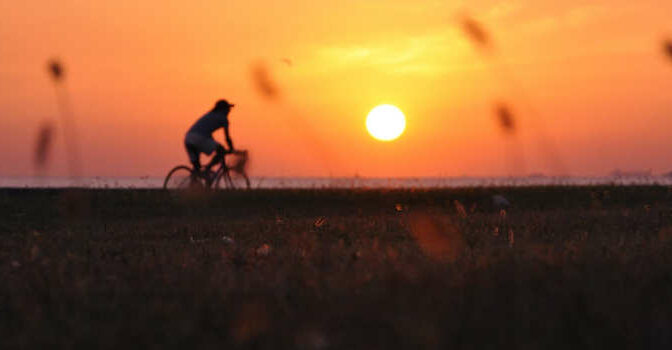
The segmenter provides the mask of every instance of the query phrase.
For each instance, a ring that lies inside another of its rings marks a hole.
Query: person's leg
[[[225,153],[225,150],[221,144],[217,143],[215,150],[216,152],[215,156],[212,159],[206,166],[206,169],[209,171],[215,165],[222,161],[223,158]]]
[[[198,155],[202,153],[209,155],[216,151],[217,153],[206,167],[205,170],[209,171],[211,167],[222,159],[225,150],[211,137],[193,133],[187,133],[185,140],[187,147],[193,149],[190,152],[190,159],[196,168],[196,164],[200,170],[200,163]]]
[[[199,157],[200,152],[198,150],[194,145],[187,143],[185,143],[185,147],[191,163],[195,171],[200,172],[201,167],[200,162],[200,155]]]

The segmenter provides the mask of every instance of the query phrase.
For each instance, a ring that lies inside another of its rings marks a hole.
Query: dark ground
[[[547,188],[433,190],[429,191],[329,190],[274,190],[181,196],[150,190],[0,190],[0,348],[239,348],[343,349],[438,348],[593,349],[672,349],[672,189],[665,187],[555,187]],[[503,194],[513,205],[502,211],[491,202],[494,194]]]

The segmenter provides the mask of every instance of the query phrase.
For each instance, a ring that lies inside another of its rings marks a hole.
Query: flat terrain
[[[665,187],[542,187],[538,188],[484,188],[449,190],[265,190],[246,192],[177,195],[155,190],[0,190],[0,348],[202,348],[319,349],[462,348],[569,349],[672,348],[672,189]]]

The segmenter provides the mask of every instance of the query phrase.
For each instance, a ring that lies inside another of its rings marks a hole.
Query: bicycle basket
[[[227,166],[234,172],[242,174],[246,173],[247,166],[248,162],[248,154],[246,150],[242,152],[237,152],[233,153],[228,157],[227,162]]]

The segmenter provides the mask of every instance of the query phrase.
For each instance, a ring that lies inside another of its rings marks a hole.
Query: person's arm
[[[225,139],[229,148],[230,153],[231,152],[235,150],[232,140],[230,136],[228,124],[224,126]]]

